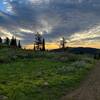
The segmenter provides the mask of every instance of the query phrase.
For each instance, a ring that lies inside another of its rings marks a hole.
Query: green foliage
[[[5,49],[1,49],[0,52],[0,60],[4,62],[0,62],[0,95],[3,95],[5,98],[5,100],[59,100],[61,96],[71,89],[72,89],[79,85],[80,81],[84,78],[85,74],[91,69],[94,63],[94,59],[91,58],[86,56],[77,55],[71,54],[66,54],[68,53],[63,54],[47,52],[38,52],[28,51],[17,49],[13,49],[7,48]]]

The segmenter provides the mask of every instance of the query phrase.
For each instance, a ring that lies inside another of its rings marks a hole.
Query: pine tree
[[[18,48],[21,48],[21,44],[19,39],[18,44]]]
[[[2,43],[2,38],[0,36],[0,43]]]
[[[7,36],[4,43],[8,46],[10,45],[10,40]]]
[[[13,36],[10,43],[10,46],[13,46],[14,44],[14,36]]]
[[[44,52],[45,50],[45,39],[43,37],[42,49]]]
[[[13,37],[15,36],[13,36],[10,43],[10,46],[15,47],[17,47],[17,42],[16,38]]]
[[[15,37],[14,42],[14,46],[17,47],[17,41]]]

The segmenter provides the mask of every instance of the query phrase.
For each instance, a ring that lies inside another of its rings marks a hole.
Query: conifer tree
[[[14,46],[14,36],[13,36],[10,43],[10,46]]]
[[[14,46],[17,47],[17,41],[15,37],[14,42]]]
[[[17,42],[16,38],[13,37],[15,36],[13,36],[10,43],[10,46],[15,47],[17,47]]]
[[[18,48],[21,48],[21,44],[19,39],[18,44]]]
[[[0,36],[0,43],[2,43],[2,38]]]
[[[4,43],[8,46],[10,45],[10,40],[7,36]]]
[[[44,52],[45,50],[45,39],[43,37],[42,49]]]

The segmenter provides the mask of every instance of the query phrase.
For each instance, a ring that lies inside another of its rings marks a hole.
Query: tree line
[[[10,47],[18,48],[22,48],[21,45],[20,40],[17,41],[17,40],[13,35],[11,39],[10,40],[7,36],[5,39],[2,39],[0,36],[0,45],[4,45]]]
[[[44,37],[38,32],[34,35],[34,51],[45,51],[46,49],[46,42]],[[5,39],[2,39],[0,36],[0,44],[4,44],[9,47],[20,48],[22,48],[20,40],[17,40],[13,35],[11,39],[10,40],[7,36]],[[64,37],[63,36],[59,42],[59,47],[64,50],[66,47],[66,41]]]

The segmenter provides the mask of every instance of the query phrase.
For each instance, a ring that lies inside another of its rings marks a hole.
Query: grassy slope
[[[84,56],[79,55],[67,54],[68,53],[63,54],[46,52],[44,53],[35,53],[31,51],[16,50],[8,49],[1,49],[0,52],[0,94],[7,97],[6,99],[9,100],[53,100],[59,100],[59,99],[65,92],[70,90],[70,89],[74,88],[79,85],[80,81],[85,75],[88,71],[90,68],[91,70],[93,63],[94,65],[94,60],[91,58],[84,55]]]

